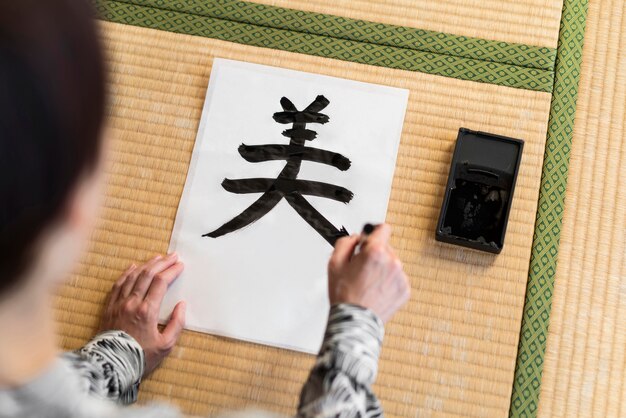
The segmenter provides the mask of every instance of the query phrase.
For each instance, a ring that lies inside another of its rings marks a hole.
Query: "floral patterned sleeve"
[[[145,367],[144,351],[137,341],[128,334],[122,331],[107,331],[96,336],[82,348],[74,352],[67,353],[63,355],[83,379],[86,391],[97,397],[112,400],[120,404],[127,405],[133,403],[137,400],[139,386]]]
[[[378,360],[384,333],[383,322],[372,312],[356,305],[341,304],[331,307],[327,328],[321,349],[314,367],[302,391],[297,418],[355,417],[383,417],[383,412],[379,402],[371,388],[377,374]]]
[[[331,307],[325,337],[314,367],[302,390],[297,414],[298,418],[355,417],[383,417],[383,411],[371,388],[377,375],[378,363],[384,332],[382,321],[372,312],[356,305],[342,304]],[[140,345],[129,335],[121,331],[109,331],[98,335],[81,349],[71,353],[66,353],[63,357],[75,372],[82,387],[80,391],[101,399],[107,399],[123,405],[131,404],[136,401],[140,382],[144,369],[144,353]],[[128,410],[128,417],[143,416],[147,411],[142,408]],[[241,412],[244,417],[258,417],[260,412]]]

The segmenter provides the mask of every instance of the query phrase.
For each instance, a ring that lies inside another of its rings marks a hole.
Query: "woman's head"
[[[42,257],[57,258],[63,254],[62,247],[50,252],[46,239],[54,236],[59,247],[71,241],[71,237],[87,223],[81,213],[87,210],[91,199],[88,185],[97,175],[99,161],[101,128],[105,102],[104,73],[100,48],[88,0],[21,0],[0,2],[0,296],[19,285]],[[64,255],[73,261],[75,255],[70,251]]]

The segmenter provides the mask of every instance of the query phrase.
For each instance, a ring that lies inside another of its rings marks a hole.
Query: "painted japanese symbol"
[[[348,170],[352,162],[341,154],[312,147],[305,146],[305,141],[313,141],[318,136],[315,131],[306,128],[308,124],[316,123],[323,124],[329,122],[329,116],[319,112],[327,107],[330,101],[320,94],[314,101],[300,112],[291,101],[284,96],[280,101],[283,111],[274,113],[273,119],[280,124],[292,124],[291,128],[284,131],[282,135],[291,139],[288,145],[271,144],[257,145],[241,145],[238,149],[240,155],[246,160],[253,163],[275,160],[286,160],[286,165],[276,178],[223,179],[222,187],[229,192],[239,194],[264,193],[259,198],[240,214],[212,232],[203,235],[203,237],[217,238],[240,229],[255,222],[264,216],[284,198],[295,211],[333,247],[338,238],[349,235],[345,228],[338,229],[322,215],[305,199],[305,195],[327,198],[347,204],[353,199],[353,193],[348,189],[327,183],[297,179],[303,160],[332,166],[342,171]]]

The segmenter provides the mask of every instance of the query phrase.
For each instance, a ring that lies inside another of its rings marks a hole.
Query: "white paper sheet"
[[[260,197],[262,193],[236,194],[225,190],[221,184],[224,179],[276,178],[287,163],[283,160],[248,162],[238,152],[239,145],[288,144],[290,139],[280,134],[293,125],[278,124],[272,117],[274,113],[282,111],[280,100],[284,95],[301,111],[323,94],[331,103],[320,112],[329,116],[330,122],[323,124],[309,123],[305,128],[317,131],[317,138],[304,145],[339,153],[351,160],[351,167],[346,171],[315,162],[303,161],[297,178],[342,186],[354,192],[354,198],[346,204],[322,197],[304,196],[323,216],[337,227],[345,226],[349,233],[358,233],[364,224],[383,222],[385,218],[408,96],[406,90],[272,67],[215,58],[194,151],[170,243],[170,251],[176,251],[185,265],[185,271],[169,290],[162,307],[161,318],[165,319],[179,300],[187,300],[187,328],[254,342],[312,353],[319,351],[327,318],[327,262],[332,250],[332,246],[283,199],[261,219],[243,228],[217,238],[202,237],[238,215]]]

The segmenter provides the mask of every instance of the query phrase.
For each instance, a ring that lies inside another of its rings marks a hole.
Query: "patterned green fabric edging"
[[[522,324],[512,394],[510,413],[511,418],[536,416],[539,400],[541,381],[547,338],[563,213],[570,152],[572,142],[588,4],[588,0],[564,0],[557,51],[555,70],[555,80],[548,126],[548,131],[539,198],[537,215]]]
[[[233,0],[94,0],[101,18],[114,22],[212,38],[239,43],[399,69],[545,92],[552,92],[553,68],[556,52],[554,48],[539,47],[473,38],[400,26],[379,23]]]

